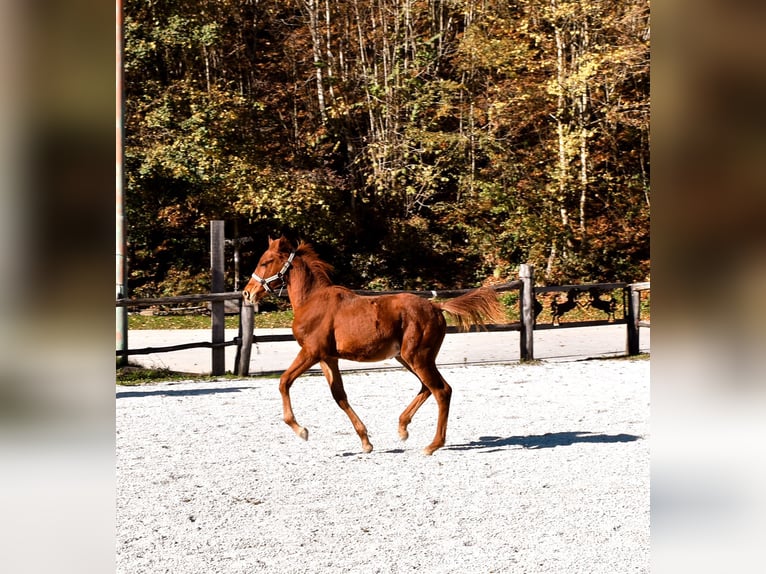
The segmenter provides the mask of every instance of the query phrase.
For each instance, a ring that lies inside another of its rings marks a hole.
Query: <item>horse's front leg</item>
[[[369,441],[366,427],[352,408],[348,402],[338,365],[338,358],[329,358],[324,360],[320,361],[320,365],[330,386],[331,392],[334,399],[340,408],[344,411],[351,421],[354,428],[361,440],[364,452],[368,453],[373,450],[373,446]]]
[[[308,430],[298,424],[293,413],[289,391],[294,381],[302,374],[318,361],[308,353],[302,349],[291,365],[282,375],[280,379],[279,389],[282,397],[283,407],[283,420],[301,439],[308,440]]]

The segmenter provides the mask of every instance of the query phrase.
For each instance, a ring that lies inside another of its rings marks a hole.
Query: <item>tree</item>
[[[207,275],[207,222],[222,217],[245,234],[261,238],[284,231],[310,240],[334,255],[340,281],[360,286],[459,286],[513,275],[519,262],[534,263],[548,281],[639,279],[648,271],[649,198],[648,111],[649,12],[647,0],[512,0],[355,0],[335,3],[328,0],[144,2],[126,1],[125,31],[127,216],[132,287],[146,293],[182,291],[204,283]]]

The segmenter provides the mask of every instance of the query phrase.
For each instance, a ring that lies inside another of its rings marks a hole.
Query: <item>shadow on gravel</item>
[[[116,393],[116,398],[136,398],[154,396],[196,396],[223,393],[230,393],[239,392],[244,389],[248,389],[251,387],[230,387],[226,388],[214,388],[192,389],[183,390],[163,389],[147,391],[121,391]]]
[[[543,435],[516,436],[512,437],[484,436],[475,441],[466,444],[445,446],[443,450],[488,450],[500,450],[504,447],[519,447],[527,449],[533,449],[552,448],[562,446],[570,446],[577,443],[607,443],[630,442],[640,440],[640,436],[626,434],[608,435],[577,431],[573,432],[547,433]]]

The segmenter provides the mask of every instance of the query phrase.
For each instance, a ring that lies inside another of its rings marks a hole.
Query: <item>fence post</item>
[[[629,356],[639,355],[640,350],[639,331],[640,309],[640,291],[633,288],[632,284],[626,287],[627,303],[627,332],[626,351]]]
[[[117,82],[116,99],[116,209],[116,299],[127,298],[127,271],[125,217],[125,199],[124,188],[125,184],[124,165],[124,126],[123,119],[125,115],[123,83],[123,16],[122,3],[117,4],[116,41],[116,78]],[[116,347],[118,351],[128,351],[128,315],[126,306],[116,307]],[[117,358],[117,366],[128,366],[128,355],[125,354]]]
[[[521,264],[519,270],[519,277],[522,282],[519,299],[521,327],[520,332],[520,357],[522,361],[534,360],[533,338],[534,320],[534,269],[531,265],[525,264]]]
[[[224,293],[224,247],[225,243],[224,232],[224,220],[211,220],[211,280],[212,286],[211,293]],[[225,306],[224,301],[212,301],[211,308],[212,340],[213,345],[217,343],[223,344],[225,337]],[[223,375],[225,371],[225,348],[221,346],[213,346],[211,361],[211,375]]]
[[[237,365],[236,366],[238,376],[248,376],[253,338],[254,318],[254,306],[240,302],[240,336]]]

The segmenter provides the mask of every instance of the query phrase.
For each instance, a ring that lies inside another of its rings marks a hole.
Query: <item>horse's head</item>
[[[251,278],[243,290],[242,295],[245,302],[251,304],[261,299],[268,293],[273,293],[275,288],[281,290],[287,283],[287,274],[292,264],[295,251],[290,241],[283,236],[275,240],[269,239],[269,247],[260,258]]]

